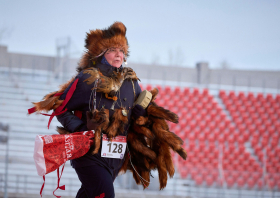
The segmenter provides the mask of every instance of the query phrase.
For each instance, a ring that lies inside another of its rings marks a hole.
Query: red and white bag
[[[64,167],[66,161],[69,160],[78,158],[84,155],[89,151],[90,147],[94,142],[93,138],[94,138],[94,131],[86,131],[84,132],[77,132],[69,134],[63,135],[37,135],[35,139],[34,155],[34,159],[38,175],[43,176],[44,182],[41,189],[40,193],[41,197],[45,182],[45,175],[56,170],[57,170],[58,180],[58,185],[53,194],[57,197],[61,197],[54,194],[54,193],[58,188],[64,190],[65,190],[65,186],[59,186],[59,183]],[[64,163],[60,177],[59,174],[59,167]]]

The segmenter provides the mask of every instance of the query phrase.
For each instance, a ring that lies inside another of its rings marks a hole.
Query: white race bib
[[[112,139],[112,141],[108,141],[108,139],[106,134],[103,134],[102,143],[101,157],[112,158],[123,159],[125,153],[126,147],[126,136],[118,136]]]

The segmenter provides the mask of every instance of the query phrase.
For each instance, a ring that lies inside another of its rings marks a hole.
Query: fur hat
[[[129,49],[128,42],[126,36],[126,28],[124,24],[120,22],[116,22],[106,29],[100,30],[102,29],[90,30],[90,31],[87,35],[85,41],[85,46],[87,49],[86,53],[83,56],[79,64],[79,66],[77,70],[80,71],[88,67],[89,63],[89,61],[92,61],[97,60],[98,56],[102,55],[108,48],[115,47],[120,47],[124,50],[125,58],[129,56],[129,54],[128,47]]]

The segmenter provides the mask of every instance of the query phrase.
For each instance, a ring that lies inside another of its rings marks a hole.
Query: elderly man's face
[[[115,47],[108,49],[104,56],[105,56],[105,57],[109,64],[113,66],[113,67],[117,67],[118,68],[122,65],[124,57],[124,52],[122,48],[113,48]]]

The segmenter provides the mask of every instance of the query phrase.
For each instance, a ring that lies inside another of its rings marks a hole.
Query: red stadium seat
[[[268,178],[267,180],[267,184],[270,189],[272,189],[276,186],[276,182],[277,181],[273,180],[273,178]]]
[[[245,184],[245,180],[241,177],[240,176],[237,180],[237,184],[239,187],[243,187]]]
[[[249,178],[247,182],[248,189],[249,188],[253,188],[255,186],[255,182],[253,178]]]
[[[224,143],[225,139],[224,136],[220,135],[219,137],[218,135],[218,141],[220,144]]]
[[[275,100],[276,102],[280,103],[280,94],[277,94]]]
[[[195,169],[191,169],[190,172],[191,177],[194,179],[195,179],[196,175],[197,177],[198,171]]]
[[[196,122],[195,121],[192,121],[189,123],[189,127],[192,132],[194,130],[196,126]]]
[[[210,151],[213,152],[214,151],[216,147],[215,142],[208,142],[208,146]]]
[[[180,92],[178,96],[181,100],[182,101],[184,101],[186,98],[185,94],[182,92]]]
[[[254,147],[258,146],[259,141],[257,140],[259,139],[252,139],[251,141],[251,145]]]
[[[151,89],[152,91],[152,85],[148,84],[147,83],[146,90],[150,91]]]
[[[245,171],[247,169],[243,166],[245,165],[240,164],[245,160],[239,162],[241,163],[236,167],[236,171],[238,171],[240,173]]]
[[[259,189],[262,189],[264,185],[263,184],[263,179],[259,179],[257,182],[257,185]]]
[[[249,98],[247,99],[251,101],[255,99],[254,94],[251,92],[249,92],[247,96]]]
[[[221,120],[219,124],[218,123],[218,128],[219,128],[221,133],[223,133],[226,127],[226,126],[225,122],[222,122],[226,119],[225,118],[221,118]]]
[[[233,187],[233,186],[235,182],[233,178],[229,177],[226,179],[226,180],[228,187]]]
[[[213,178],[211,176],[207,176],[206,178],[206,182],[207,186],[212,186],[214,182]]]
[[[189,141],[188,146],[189,146],[189,150],[193,150],[196,146],[196,143],[193,141]]]
[[[188,171],[186,169],[182,169],[180,172],[181,174],[181,178],[186,178],[188,175]]]
[[[199,89],[198,88],[194,88],[193,91],[194,96],[198,96],[199,94]]]
[[[221,90],[219,91],[219,95],[222,99],[222,97],[226,96],[226,92],[223,90]]]
[[[228,127],[224,132],[223,134],[226,141],[228,138],[229,138],[231,133],[229,132]]]
[[[235,141],[234,136],[232,136],[228,137],[228,140],[227,140],[229,144],[233,144]]]
[[[255,173],[251,174],[251,179],[252,177],[254,181],[256,181],[260,179],[261,178],[261,174],[257,173],[259,172],[253,172]]]
[[[208,137],[209,144],[210,143],[215,143],[215,139],[216,140],[214,135],[212,134],[211,133]]]
[[[181,92],[180,87],[175,87],[174,92],[176,95],[179,95],[180,93]]]
[[[180,100],[180,99],[176,97],[172,99],[174,104],[177,106]]]
[[[228,98],[232,98],[235,97],[235,92],[234,91],[230,91],[228,95]]]
[[[169,109],[170,109],[174,107],[175,107],[175,105],[173,101],[170,100],[166,103]],[[171,109],[171,111],[172,111],[172,110]]]
[[[205,140],[205,135],[204,134],[200,134],[198,137],[200,143],[204,142]]]
[[[239,143],[238,148],[240,155],[244,155],[246,148],[245,150],[245,145],[243,144],[240,145]]]
[[[245,98],[245,96],[244,92],[239,92],[238,94],[238,98],[241,100]]]
[[[183,92],[185,96],[188,96],[190,92],[189,88],[185,87]]]
[[[191,142],[194,142],[196,138],[195,135],[196,134],[191,133],[193,134],[189,134],[188,136],[188,140]]]
[[[239,136],[237,139],[239,146],[239,147],[243,145],[245,142],[245,138],[243,136]]]
[[[217,180],[219,176],[219,173],[217,169],[212,169],[210,173],[215,181],[216,180]]]
[[[202,185],[203,181],[203,180],[202,176],[199,175],[195,177],[196,186],[197,185]]]
[[[163,91],[164,93],[162,94],[170,94],[171,92],[171,87],[169,86],[165,86],[164,90]]]
[[[204,96],[208,96],[209,94],[209,90],[207,89],[203,89],[202,94]]]
[[[267,94],[266,98],[266,102],[267,100],[269,102],[274,100],[272,94]]]

